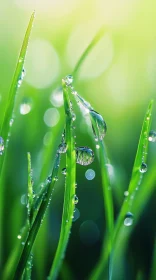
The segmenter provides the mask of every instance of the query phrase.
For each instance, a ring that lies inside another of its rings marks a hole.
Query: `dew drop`
[[[78,164],[86,166],[87,165],[91,164],[94,160],[94,154],[92,150],[88,147],[77,147],[76,150],[76,161]]]
[[[85,172],[85,176],[87,180],[93,180],[95,177],[95,171],[93,169],[89,169]]]
[[[58,153],[66,153],[67,149],[67,147],[66,143],[61,143],[58,148]]]
[[[52,178],[51,174],[50,176],[48,176],[46,181],[48,182],[46,183],[51,183],[52,179]]]
[[[13,118],[11,120],[10,118],[9,126],[10,124],[10,128],[13,124],[14,120]]]
[[[147,170],[147,164],[143,162],[141,165],[140,170],[141,173],[145,173]]]
[[[124,225],[127,226],[131,226],[133,223],[134,218],[132,213],[130,212],[128,212],[125,217],[124,221]]]
[[[72,117],[72,121],[75,121],[76,120],[76,116],[73,112]]]
[[[63,168],[62,170],[62,174],[65,175],[66,175],[67,171],[66,173],[66,168]]]
[[[18,80],[18,82],[17,86],[20,87],[22,83],[23,79],[25,75],[25,69],[23,68],[20,76]]]
[[[90,110],[90,114],[92,121],[92,127],[95,138],[95,141],[99,140],[103,140],[104,137],[106,133],[107,129],[106,123],[105,122],[102,116],[98,113],[93,110]]]
[[[17,237],[18,239],[22,239],[20,238],[23,236],[19,235]]]
[[[156,142],[156,131],[152,131],[154,130],[150,131],[148,139],[150,142]]]
[[[55,181],[58,181],[58,177],[56,175],[54,178]]]
[[[4,151],[4,141],[2,137],[0,137],[0,155],[2,155]]]
[[[80,211],[76,208],[75,207],[73,218],[73,222],[75,222],[80,216]]]
[[[65,78],[65,82],[67,86],[68,86],[72,85],[73,81],[73,76],[71,75],[67,75]]]
[[[125,190],[124,195],[126,198],[129,194],[129,192],[127,191],[126,192]]]
[[[22,103],[20,106],[20,114],[24,115],[28,114],[31,110],[31,105],[28,103]]]
[[[78,198],[76,195],[74,195],[73,200],[74,204],[78,204],[79,199]]]
[[[100,147],[97,143],[96,148],[96,149],[100,149]]]

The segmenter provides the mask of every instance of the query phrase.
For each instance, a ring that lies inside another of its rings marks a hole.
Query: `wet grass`
[[[71,104],[71,100],[75,101],[81,108],[87,112],[91,122],[94,147],[97,152],[101,169],[104,212],[106,223],[106,229],[103,241],[100,257],[96,265],[91,272],[88,279],[97,280],[106,279],[113,280],[118,266],[124,257],[131,234],[135,227],[144,207],[154,191],[154,185],[156,178],[153,172],[155,162],[144,180],[147,169],[148,138],[151,127],[151,121],[153,102],[152,100],[147,109],[143,123],[131,177],[126,196],[121,205],[116,221],[114,221],[114,204],[112,196],[112,191],[111,180],[108,168],[109,163],[106,146],[104,142],[107,128],[106,124],[102,116],[94,110],[90,104],[81,97],[73,86],[73,77],[75,81],[83,63],[87,56],[104,34],[104,27],[96,35],[91,42],[80,58],[73,72],[73,76],[66,76],[62,81],[62,88],[63,92],[65,117],[62,121],[62,128],[59,130],[62,137],[61,143],[58,143],[57,151],[52,150],[54,157],[48,157],[47,161],[43,166],[38,178],[45,177],[44,183],[41,188],[40,184],[35,188],[39,191],[34,192],[34,188],[31,158],[31,153],[27,154],[28,165],[27,194],[27,218],[21,234],[18,235],[19,242],[14,249],[3,268],[3,280],[20,279],[31,279],[31,273],[33,261],[31,253],[39,231],[48,208],[51,202],[53,190],[58,178],[58,174],[60,166],[61,155],[66,153],[66,170],[64,170],[65,180],[65,186],[61,227],[59,239],[55,255],[51,261],[51,267],[48,278],[50,280],[57,279],[60,272],[70,237],[75,206],[78,199],[75,195],[76,173],[76,162],[82,165],[87,165],[92,162],[93,157],[92,150],[87,147],[75,148],[74,127],[75,116],[73,119],[74,112]],[[34,12],[30,20],[18,61],[10,91],[1,128],[1,136],[4,141],[4,150],[3,154],[0,158],[1,173],[6,151],[8,135],[13,124],[15,99],[17,91],[21,78],[26,52],[34,17]],[[155,252],[154,250],[151,272],[151,280],[153,280],[156,273],[155,258]],[[49,176],[46,171],[50,165],[50,160],[53,162]],[[3,225],[3,207],[1,206],[2,227]],[[3,234],[1,234],[2,244],[6,242]],[[73,274],[67,272],[71,270],[66,264],[66,270],[68,275]],[[3,190],[1,190],[1,198],[6,199],[3,195]],[[78,155],[78,151],[80,151],[79,160],[77,159]],[[53,149],[52,142],[49,149]]]

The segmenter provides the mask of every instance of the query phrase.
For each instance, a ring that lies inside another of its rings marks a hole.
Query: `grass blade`
[[[7,146],[7,142],[9,134],[10,128],[10,121],[12,122],[13,118],[13,114],[15,99],[17,91],[19,78],[21,77],[24,61],[28,44],[33,23],[34,17],[34,12],[31,16],[26,32],[23,42],[23,44],[20,53],[15,71],[12,82],[5,111],[2,124],[1,126],[0,133],[1,138],[4,139],[4,148],[3,155],[0,155],[0,176],[1,178],[2,169],[5,157],[5,154]],[[0,187],[0,217],[1,239],[1,244],[4,244],[3,239],[3,223],[4,221],[3,212],[5,197],[4,199],[5,194],[5,190],[4,190],[2,185]],[[1,258],[3,262],[3,248],[2,246],[1,253]],[[1,179],[1,184],[2,184],[2,180]]]
[[[155,280],[156,278],[156,239],[155,241],[155,246],[154,244],[153,254],[152,263],[151,267],[150,280]]]
[[[72,112],[71,112],[69,96],[70,88],[66,85],[64,79],[62,83],[63,85],[64,104],[66,116],[66,142],[67,146],[66,161],[66,170],[67,174],[66,175],[65,188],[64,199],[62,219],[61,229],[59,241],[57,249],[53,263],[50,272],[48,279],[53,280],[57,278],[62,262],[63,257],[67,246],[70,232],[72,224],[72,218],[74,210],[75,205],[74,204],[75,189],[76,167],[76,157],[74,141],[72,123],[73,125],[72,116]]]
[[[28,200],[27,204],[28,214],[28,221],[31,226],[31,224],[33,216],[33,186],[32,175],[31,160],[31,155],[28,151],[27,155],[28,163]]]
[[[85,50],[80,58],[77,63],[72,74],[73,74],[74,78],[75,78],[79,70],[87,56],[90,52],[103,36],[106,29],[107,28],[101,27],[100,29],[92,40],[91,42]]]

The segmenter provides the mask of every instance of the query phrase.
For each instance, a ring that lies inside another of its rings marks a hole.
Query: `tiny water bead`
[[[100,149],[100,145],[96,144],[96,149]]]
[[[61,143],[58,148],[58,153],[62,153],[60,154],[65,153],[66,153],[67,149],[67,147],[66,143]]]
[[[23,237],[20,235],[18,235],[17,238],[20,239]]]
[[[93,180],[95,177],[95,171],[93,169],[89,169],[85,172],[85,176],[87,180]]]
[[[74,222],[80,217],[80,213],[79,209],[75,208],[73,216],[73,222]]]
[[[20,106],[20,114],[24,115],[28,114],[31,110],[31,104],[27,103],[22,103]]]
[[[10,127],[13,125],[14,120],[15,119],[11,118],[9,123]]]
[[[23,79],[25,76],[25,69],[23,68],[20,76],[18,80],[18,82],[17,86],[20,87],[22,83]]]
[[[76,120],[76,116],[73,112],[72,117],[72,121],[75,121]]]
[[[90,164],[94,161],[94,154],[92,150],[88,147],[77,147],[76,150],[76,162],[81,165],[86,166]]]
[[[63,168],[62,170],[62,174],[65,175],[67,174],[66,168]]]
[[[144,173],[147,172],[147,164],[143,162],[141,165],[140,169],[140,173]]]
[[[124,225],[127,226],[131,226],[133,223],[134,217],[132,213],[130,212],[128,212],[125,217],[124,221]]]
[[[90,110],[90,114],[92,121],[92,127],[95,138],[95,141],[102,140],[103,140],[104,137],[106,133],[107,129],[106,123],[103,118],[100,114],[93,110]]]
[[[67,86],[68,86],[72,85],[73,81],[73,76],[71,75],[67,75],[64,80]]]
[[[125,190],[124,195],[126,198],[129,194],[129,192],[127,191],[126,192]]]
[[[78,204],[79,199],[78,199],[77,195],[74,195],[73,200],[74,204]]]
[[[0,137],[0,155],[2,155],[4,151],[4,141],[2,137]]]
[[[156,142],[156,131],[152,131],[154,130],[150,131],[148,139],[150,142]]]

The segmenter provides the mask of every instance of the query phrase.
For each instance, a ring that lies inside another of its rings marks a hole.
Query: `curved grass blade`
[[[100,29],[92,40],[91,42],[85,50],[80,58],[77,63],[72,74],[73,74],[74,78],[75,78],[79,70],[87,56],[90,52],[103,36],[105,31],[106,31],[106,28],[102,27]]]
[[[57,249],[52,266],[50,272],[48,279],[53,280],[57,278],[63,259],[68,242],[70,232],[72,224],[72,220],[74,209],[75,188],[76,168],[76,157],[75,148],[72,124],[73,126],[72,115],[69,98],[70,88],[65,83],[64,79],[62,82],[64,99],[64,104],[66,116],[66,142],[67,146],[66,161],[66,170],[67,174],[66,175],[65,188],[64,199],[62,219],[61,229],[59,241]]]
[[[48,177],[47,182],[47,186],[46,190],[47,190],[44,196],[40,205],[36,216],[30,230],[28,233],[25,243],[24,248],[20,248],[23,246],[20,246],[16,249],[12,259],[9,262],[4,271],[4,279],[7,280],[14,278],[13,279],[20,279],[26,266],[26,264],[30,255],[31,250],[43,220],[47,208],[50,203],[52,194],[56,180],[56,179],[58,172],[60,160],[60,154],[57,153],[54,166],[52,173],[52,176]],[[28,231],[28,227],[27,226],[27,230],[26,233]]]
[[[10,128],[10,120],[12,124],[14,106],[18,85],[18,81],[21,76],[24,61],[28,44],[33,23],[34,17],[34,12],[31,16],[26,32],[23,43],[18,60],[14,75],[9,93],[8,99],[4,115],[3,120],[0,131],[0,135],[3,140],[4,138],[4,148],[3,155],[0,155],[0,176],[1,178],[2,169],[5,157],[5,153],[7,148],[7,142],[9,134]],[[2,185],[2,181],[1,180],[0,193],[0,218],[1,240],[1,244],[4,244],[3,239],[3,223],[4,221],[3,212],[5,197],[4,199],[5,194],[5,190],[4,190]],[[2,245],[1,252],[1,259],[3,262],[3,247]]]
[[[142,161],[146,162],[148,147],[148,137],[150,129],[151,123],[151,115],[153,103],[153,101],[151,101],[148,107],[143,123],[140,137],[137,151],[131,178],[128,191],[129,191],[129,195],[128,198],[124,201],[119,214],[117,222],[114,228],[112,248],[114,248],[119,244],[121,244],[121,239],[122,241],[123,235],[124,219],[127,212],[132,211],[133,207],[133,203],[139,199],[139,195],[141,195],[143,191],[142,186],[140,191],[135,189],[139,187],[143,179],[143,175],[144,174],[140,173],[140,169],[142,162]],[[107,260],[111,251],[110,249],[109,240],[108,240],[104,242],[104,243],[102,255],[97,266],[92,275],[92,279],[100,279],[106,265]],[[126,237],[125,237],[122,242],[127,241]],[[137,195],[136,199],[135,200],[136,193]],[[131,199],[131,198],[133,194],[133,199]],[[112,267],[110,269],[112,272]],[[122,238],[121,236],[122,233]]]
[[[27,204],[28,216],[28,222],[30,226],[33,218],[33,201],[34,203],[33,199],[34,201],[33,196],[33,184],[32,175],[31,160],[31,155],[28,151],[27,155],[28,163],[28,200]]]

